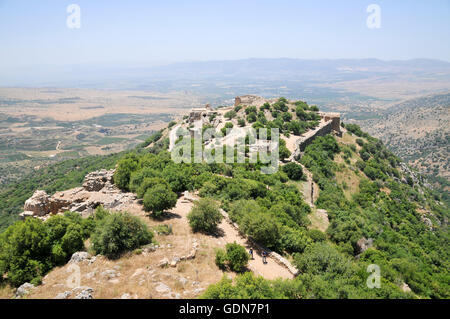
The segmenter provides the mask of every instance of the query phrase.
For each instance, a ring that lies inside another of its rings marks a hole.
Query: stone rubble
[[[37,190],[25,203],[23,212],[19,214],[22,219],[29,217],[35,217],[44,220],[48,219],[51,215],[64,213],[66,211],[76,212],[85,217],[90,216],[98,206],[102,205],[106,209],[110,209],[121,210],[121,207],[137,202],[136,194],[130,193],[124,193],[113,184],[113,177],[115,170],[102,170],[92,172],[86,175],[82,187],[72,189],[55,193],[53,196],[48,195],[44,190]]]

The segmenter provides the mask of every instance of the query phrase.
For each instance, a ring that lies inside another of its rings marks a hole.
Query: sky
[[[149,66],[178,62],[256,58],[278,58],[282,57],[307,59],[364,58],[377,58],[387,60],[429,58],[450,61],[450,0],[401,0],[379,1],[347,0],[343,1],[257,0],[173,0],[149,1],[59,0],[0,0],[0,67],[11,69],[30,66],[94,64],[98,65]],[[69,15],[67,8],[72,3],[80,6],[80,29],[69,29],[66,22]],[[380,9],[380,28],[368,28],[366,21],[370,13],[366,11],[369,4],[378,4]]]

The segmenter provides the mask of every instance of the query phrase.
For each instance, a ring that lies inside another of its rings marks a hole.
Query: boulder
[[[54,299],[68,299],[68,297],[70,297],[72,293],[71,291],[65,291],[65,292],[57,294]]]
[[[33,289],[35,288],[35,286],[29,283],[24,283],[18,288],[17,289],[15,295],[16,298],[21,297],[27,294]]]
[[[372,247],[373,245],[373,239],[371,238],[367,239],[364,237],[363,237],[357,241],[356,245],[358,250],[358,254],[360,254],[367,250],[367,249]]]
[[[179,257],[174,257],[171,262],[170,265],[172,267],[176,267],[177,263],[181,260],[180,259]]]
[[[158,264],[159,267],[166,267],[169,263],[169,262],[168,258],[163,258]]]
[[[429,230],[433,230],[433,224],[430,218],[429,218],[422,216],[421,219],[423,223],[427,226]]]

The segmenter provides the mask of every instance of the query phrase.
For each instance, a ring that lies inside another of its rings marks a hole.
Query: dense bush
[[[129,191],[130,177],[132,173],[137,170],[139,164],[139,160],[135,154],[130,154],[125,157],[119,161],[118,166],[114,175],[114,181],[117,186],[121,189],[125,191]]]
[[[143,198],[143,203],[145,211],[151,211],[157,216],[167,210],[171,208],[175,207],[177,200],[177,195],[172,191],[168,185],[164,184],[157,184],[146,190],[146,192]]]
[[[143,245],[148,244],[152,241],[153,234],[149,231],[147,227],[139,218],[127,213],[111,213],[102,218],[92,236],[92,249],[98,254],[102,254],[112,258],[118,257],[121,253],[133,250]]]
[[[290,179],[298,181],[298,180],[302,179],[303,175],[303,171],[301,166],[293,162],[290,162],[283,166],[283,171],[287,174]]]
[[[231,111],[226,112],[224,116],[226,118],[229,120],[230,120],[235,117],[236,117],[236,113],[237,114],[235,110],[231,110]]]
[[[249,260],[249,255],[244,247],[236,243],[228,243],[225,250],[220,249],[216,251],[216,264],[219,268],[224,269],[227,267],[231,270],[236,272],[240,272],[244,270]]]
[[[259,243],[266,246],[270,248],[277,246],[280,236],[278,224],[267,214],[256,212],[252,212],[254,213],[244,215],[239,223],[240,229],[242,229],[246,234],[250,236]]]
[[[41,278],[51,269],[55,266],[65,263],[71,256],[75,252],[84,249],[83,239],[89,236],[80,217],[75,217],[72,212],[63,216],[56,216],[52,217],[45,222],[35,218],[28,218],[23,221],[17,222],[8,228],[5,232],[0,235],[0,274],[7,274],[8,281],[13,285],[18,286],[25,282],[39,283]]]
[[[193,231],[202,231],[208,233],[213,232],[222,219],[222,214],[220,213],[218,205],[211,199],[205,198],[195,202],[193,207],[191,211],[187,216],[190,225]]]

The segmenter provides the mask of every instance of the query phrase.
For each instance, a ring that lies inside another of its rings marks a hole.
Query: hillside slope
[[[119,159],[114,178],[115,184],[125,192],[131,191],[144,200],[135,214],[149,226],[155,229],[162,224],[173,224],[173,235],[157,236],[158,241],[174,251],[187,245],[194,236],[200,244],[198,258],[185,266],[191,281],[197,269],[204,269],[199,281],[202,288],[210,284],[201,297],[208,298],[450,298],[449,275],[448,227],[449,207],[439,201],[439,196],[431,192],[424,179],[406,166],[378,140],[365,133],[357,125],[347,124],[342,126],[343,136],[328,135],[318,136],[301,152],[292,158],[287,143],[280,142],[281,168],[275,174],[262,174],[260,169],[265,163],[174,163],[166,150],[168,146],[165,133],[153,138],[151,148],[142,148]],[[217,267],[214,248],[224,244],[227,235],[220,231],[213,234],[194,232],[186,226],[185,212],[162,213],[154,210],[153,201],[162,191],[164,200],[173,196],[180,202],[185,191],[198,193],[199,197],[208,199],[219,204],[242,234],[266,249],[281,255],[298,269],[299,273],[294,279],[274,279],[267,276],[257,277],[257,271],[236,275],[230,272],[219,281],[222,274]],[[137,294],[139,298],[182,297],[185,290],[192,292],[192,288],[177,287],[178,269],[156,270],[161,252],[141,254],[147,246],[133,253],[122,254],[115,262],[98,255],[102,266],[96,271],[116,270],[128,278],[145,275],[150,284],[127,287],[123,292],[117,283],[126,278],[109,278],[108,284],[100,279],[94,297],[118,297],[124,294]],[[241,119],[256,127],[278,127],[285,141],[317,127],[317,108],[300,101],[279,100],[258,106],[239,105],[221,127]],[[52,297],[54,292],[46,294],[49,282],[57,286],[62,270],[57,268],[44,277],[44,283],[28,296]],[[27,220],[8,229],[0,247],[11,247],[14,233],[31,221]],[[381,279],[379,288],[368,287],[371,274],[372,265],[379,266]],[[6,276],[9,262],[9,250],[0,251],[0,266]],[[96,214],[90,229],[86,229],[85,236],[89,239],[89,232],[103,224],[95,224]],[[309,196],[304,192],[312,190],[304,184],[309,183],[319,192]],[[188,138],[177,140],[177,145],[190,145]],[[315,215],[328,219],[329,223],[319,223]],[[84,244],[86,249],[92,250],[91,238]],[[96,276],[88,278],[90,285],[95,285]],[[185,296],[198,296],[201,290]],[[52,218],[40,225],[45,228]],[[305,202],[311,198],[315,199],[314,203]]]
[[[394,106],[383,116],[379,118],[361,122],[362,127],[374,136],[381,139],[387,146],[392,151],[410,165],[418,170],[422,173],[431,176],[431,181],[436,181],[442,186],[442,190],[447,193],[448,199],[450,190],[450,164],[449,160],[450,156],[450,93],[427,96],[407,101]]]

